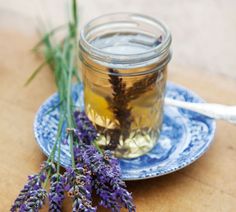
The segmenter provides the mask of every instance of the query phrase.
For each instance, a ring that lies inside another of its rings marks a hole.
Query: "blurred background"
[[[180,0],[88,0],[79,0],[80,22],[81,27],[89,20],[97,16],[107,13],[124,11],[127,12],[136,12],[146,14],[162,20],[169,26],[173,36],[173,59],[170,66],[183,67],[187,72],[189,68],[204,72],[215,72],[229,77],[236,78],[236,55],[235,51],[236,43],[236,0]],[[63,0],[0,0],[0,27],[6,28],[19,29],[28,33],[35,30],[35,27],[39,25],[37,17],[44,16],[45,20],[51,19],[51,27],[65,22],[67,15],[69,1]]]

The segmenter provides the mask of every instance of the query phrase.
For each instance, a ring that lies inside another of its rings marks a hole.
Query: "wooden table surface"
[[[0,212],[9,211],[11,204],[26,181],[26,176],[33,173],[37,172],[41,163],[45,158],[35,141],[32,128],[34,117],[37,110],[44,100],[55,91],[53,77],[49,70],[45,68],[32,83],[27,87],[23,87],[24,82],[30,74],[32,70],[40,64],[41,59],[31,54],[30,50],[37,40],[35,36],[12,31],[0,30],[0,37],[0,139]],[[152,179],[127,183],[129,191],[133,192],[134,199],[137,207],[137,211],[144,212],[167,211],[167,212],[204,211],[213,211],[232,212],[236,211],[236,126],[223,122],[217,122],[217,129],[214,142],[208,152],[197,161],[191,165],[177,172],[164,176]],[[226,77],[209,73],[204,73],[200,71],[194,71],[192,67],[174,67],[170,66],[169,73],[169,79],[190,88],[208,101],[229,104],[236,104],[236,81]],[[70,211],[70,204],[67,202],[64,207],[64,211]]]

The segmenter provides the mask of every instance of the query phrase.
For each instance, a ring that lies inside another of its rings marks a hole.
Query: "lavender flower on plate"
[[[74,114],[77,126],[77,129],[75,130],[75,134],[80,142],[74,149],[74,153],[76,162],[82,164],[90,169],[92,173],[93,178],[92,183],[94,188],[101,199],[99,204],[114,211],[120,211],[122,206],[126,208],[130,211],[135,211],[131,194],[126,190],[126,186],[125,182],[121,178],[121,172],[118,159],[113,156],[111,151],[106,150],[103,154],[98,151],[93,144],[96,133],[95,128],[89,120],[84,112],[76,112]],[[89,132],[94,135],[93,139],[86,133]],[[89,131],[85,130],[89,128]]]
[[[90,180],[85,174],[85,170],[82,168],[68,168],[64,174],[65,184],[65,189],[68,193],[68,196],[72,198],[73,202],[73,212],[81,211],[86,212],[91,212],[96,211],[96,207],[92,207],[91,196],[91,192],[87,189],[88,185],[89,182],[90,184]]]
[[[83,112],[77,111],[74,112],[74,117],[76,124],[75,134],[79,140],[80,141],[85,144],[91,144],[98,136],[98,134],[95,128],[92,124],[90,120],[88,118],[84,111]]]
[[[50,180],[50,189],[48,197],[49,197],[49,211],[52,212],[60,212],[62,207],[62,203],[65,197],[64,192],[64,180],[63,176],[57,173],[53,175]]]
[[[131,194],[127,191],[125,182],[121,179],[121,174],[118,159],[114,158],[109,150],[108,150],[104,152],[104,156],[99,158],[99,162],[95,162],[96,159],[93,157],[91,161],[91,164],[93,164],[95,170],[96,170],[94,182],[94,186],[97,194],[99,195],[101,199],[100,204],[101,205],[107,208],[111,208],[113,212],[114,211],[119,211],[122,206],[128,209],[129,212],[131,212],[135,211],[135,207],[133,204],[133,200]]]

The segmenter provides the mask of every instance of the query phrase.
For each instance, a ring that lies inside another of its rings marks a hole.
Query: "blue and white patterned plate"
[[[135,180],[151,178],[167,174],[180,169],[192,163],[205,153],[212,142],[215,131],[215,121],[202,115],[189,111],[167,106],[164,109],[164,122],[160,137],[155,147],[148,153],[140,157],[133,159],[120,159],[120,163],[122,172],[122,178],[125,180]],[[59,116],[58,104],[59,98],[57,94],[54,94],[44,102],[37,112],[34,124],[34,130],[36,139],[43,152],[48,156],[55,141]],[[167,88],[166,96],[169,97],[180,100],[192,102],[202,102],[203,100],[194,93],[183,87],[172,83],[168,83]],[[70,166],[70,156],[68,144],[64,143],[62,144],[61,159],[61,164],[64,166]],[[78,107],[83,107],[83,90],[81,86],[75,86],[73,89],[73,97]]]

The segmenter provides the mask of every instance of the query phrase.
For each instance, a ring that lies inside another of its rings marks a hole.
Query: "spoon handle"
[[[197,103],[187,102],[176,100],[169,98],[165,98],[165,103],[166,105],[178,107],[196,112],[204,115],[214,119],[219,119],[227,121],[231,123],[236,124],[236,106],[228,106],[219,104],[207,103]]]

